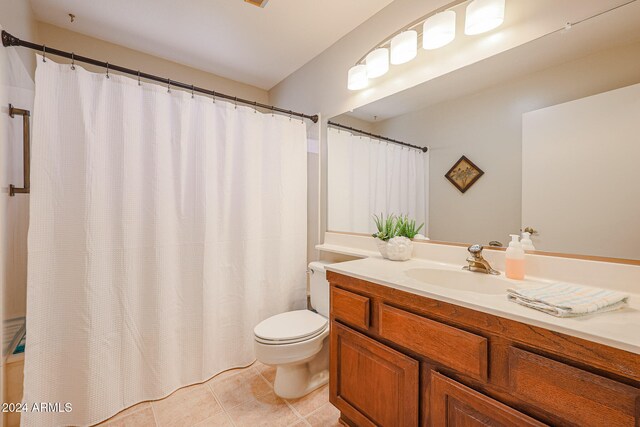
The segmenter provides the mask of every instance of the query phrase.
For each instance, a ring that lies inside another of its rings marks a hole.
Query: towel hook
[[[107,61],[106,66],[106,78],[108,79],[110,78],[109,71],[109,64]]]
[[[46,62],[46,45],[43,45],[43,59],[42,57],[43,62]]]
[[[71,56],[72,61],[71,64],[71,70],[75,70],[76,69],[75,66],[75,61],[74,54],[72,51]]]

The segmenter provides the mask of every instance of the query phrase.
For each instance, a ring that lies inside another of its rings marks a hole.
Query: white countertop
[[[571,318],[558,318],[539,311],[522,306],[508,300],[506,294],[492,295],[460,290],[429,284],[409,277],[406,272],[410,269],[418,268],[460,270],[462,266],[415,259],[403,262],[388,261],[378,255],[363,259],[328,265],[327,270],[441,301],[450,303],[573,336],[635,353],[640,355],[640,295],[631,294],[628,306],[616,311]],[[523,282],[510,280],[501,275],[502,280],[508,280],[516,285]],[[545,280],[526,277],[536,281],[549,282]],[[483,274],[468,272],[462,274]]]

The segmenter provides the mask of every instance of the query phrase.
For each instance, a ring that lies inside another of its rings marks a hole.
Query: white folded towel
[[[531,287],[510,288],[507,292],[509,300],[528,307],[533,308],[558,317],[574,317],[599,312],[611,311],[624,307],[627,303],[629,295],[624,293],[620,292],[565,283],[553,283],[546,285]]]

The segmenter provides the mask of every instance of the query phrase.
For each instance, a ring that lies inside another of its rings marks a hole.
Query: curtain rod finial
[[[4,47],[15,46],[19,45],[20,39],[3,30],[1,34],[2,39],[2,43]]]

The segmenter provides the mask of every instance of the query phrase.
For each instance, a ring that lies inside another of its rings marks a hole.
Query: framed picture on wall
[[[462,193],[465,193],[484,173],[481,169],[470,160],[463,155],[451,168],[444,176]]]

